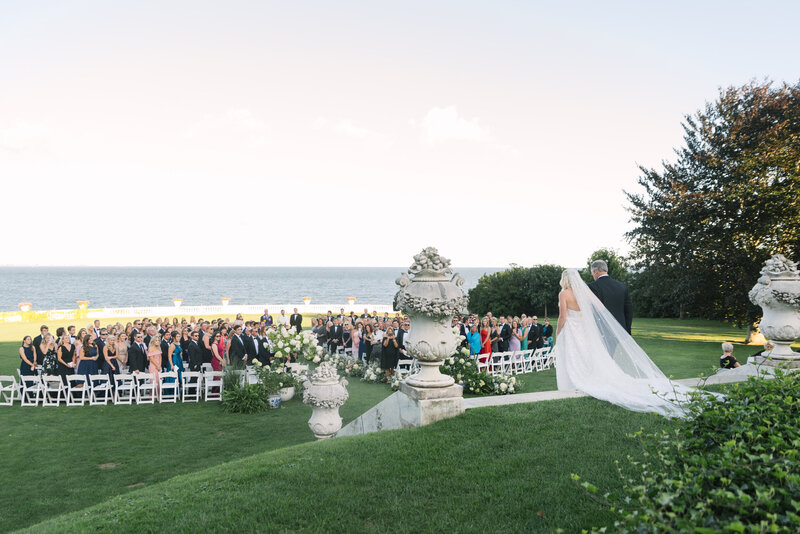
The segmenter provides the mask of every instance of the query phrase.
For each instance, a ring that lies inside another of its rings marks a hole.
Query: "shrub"
[[[260,384],[250,384],[240,385],[236,384],[223,390],[222,399],[222,406],[225,411],[231,413],[241,413],[250,414],[263,411],[268,408],[267,393],[266,389]]]
[[[800,374],[779,371],[773,379],[751,377],[746,383],[733,385],[720,397],[696,397],[689,407],[691,416],[676,423],[677,428],[657,434],[637,435],[645,448],[642,461],[629,460],[636,474],[632,477],[622,475],[625,498],[611,498],[610,506],[620,516],[616,525],[619,532],[653,533],[672,532],[745,532],[800,533],[800,430],[798,420]],[[592,494],[598,491],[594,485],[582,483]]]

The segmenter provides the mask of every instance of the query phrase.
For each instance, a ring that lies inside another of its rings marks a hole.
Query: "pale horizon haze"
[[[682,145],[682,120],[718,97],[718,89],[771,78],[776,85],[800,79],[799,4],[792,2],[417,2],[67,1],[0,1],[0,182],[3,192],[0,265],[180,266],[404,266],[425,246],[435,246],[458,267],[554,264],[579,267],[600,246],[629,252],[623,234],[631,228],[624,191],[638,192],[639,165],[656,168]]]

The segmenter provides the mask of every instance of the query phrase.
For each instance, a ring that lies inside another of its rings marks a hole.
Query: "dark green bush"
[[[266,390],[262,384],[248,384],[242,385],[234,384],[223,389],[222,400],[222,405],[225,411],[231,413],[242,413],[249,414],[263,411],[268,408],[268,395]]]
[[[632,477],[620,470],[625,492],[623,498],[606,496],[613,510],[619,514],[618,531],[628,533],[696,532],[798,533],[800,529],[800,432],[799,420],[800,374],[778,372],[774,379],[754,378],[728,388],[724,397],[697,399],[690,405],[691,417],[677,422],[677,428],[654,435],[638,435],[644,447],[644,458],[640,461],[629,460],[635,473]],[[599,489],[584,482],[582,486],[595,495]]]

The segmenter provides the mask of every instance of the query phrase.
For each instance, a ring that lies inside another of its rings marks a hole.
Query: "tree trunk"
[[[753,333],[755,329],[753,324],[752,322],[748,322],[748,327],[746,337],[744,341],[744,344],[749,344]]]

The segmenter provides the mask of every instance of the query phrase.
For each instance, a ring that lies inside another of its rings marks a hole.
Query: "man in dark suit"
[[[143,336],[141,332],[139,332],[134,335],[133,340],[128,350],[128,363],[129,369],[132,374],[137,374],[140,372],[145,372],[147,359],[146,354],[147,350],[143,340]]]
[[[532,318],[532,323],[529,330],[527,338],[528,338],[528,349],[535,349],[542,348],[543,346],[542,326],[538,324],[538,319],[535,315]]]
[[[340,318],[336,317],[333,321],[333,325],[332,325],[328,334],[328,345],[329,351],[333,354],[337,353],[338,348],[342,346],[343,342],[343,329]]]
[[[498,343],[498,347],[500,352],[504,352],[508,351],[509,343],[511,336],[511,328],[504,316],[500,316],[500,339]]]
[[[170,352],[170,341],[171,337],[165,332],[161,339],[160,346],[162,354],[161,367],[163,372],[167,372],[171,370],[171,360],[169,352]]]
[[[406,351],[404,345],[404,340],[408,333],[408,330],[410,326],[410,322],[408,320],[404,320],[398,332],[396,338],[398,344],[398,348],[401,355],[405,357],[407,356]]]
[[[245,332],[242,338],[245,351],[245,355],[244,360],[252,362],[253,359],[259,359],[259,343],[256,335],[257,333],[254,327],[250,327]]]
[[[595,281],[589,284],[588,286],[624,329],[630,334],[632,325],[633,311],[631,296],[625,284],[613,279],[608,276],[608,267],[606,262],[602,260],[597,260],[591,264],[591,272]]]
[[[188,354],[189,370],[193,372],[200,371],[203,363],[202,359],[203,357],[201,348],[198,342],[199,338],[199,334],[197,330],[190,334],[191,340],[187,348]]]
[[[98,330],[98,336],[94,343],[96,347],[98,357],[96,361],[99,370],[103,370],[103,365],[105,362],[104,352],[103,350],[105,346],[107,337],[107,329],[102,328]]]
[[[302,330],[302,315],[298,313],[298,309],[294,307],[294,313],[290,317],[289,322],[290,326],[294,327],[298,333]]]
[[[242,325],[237,324],[234,328],[234,333],[231,339],[231,345],[230,343],[229,354],[232,365],[240,365],[246,356],[246,352],[244,342],[242,338]]]

